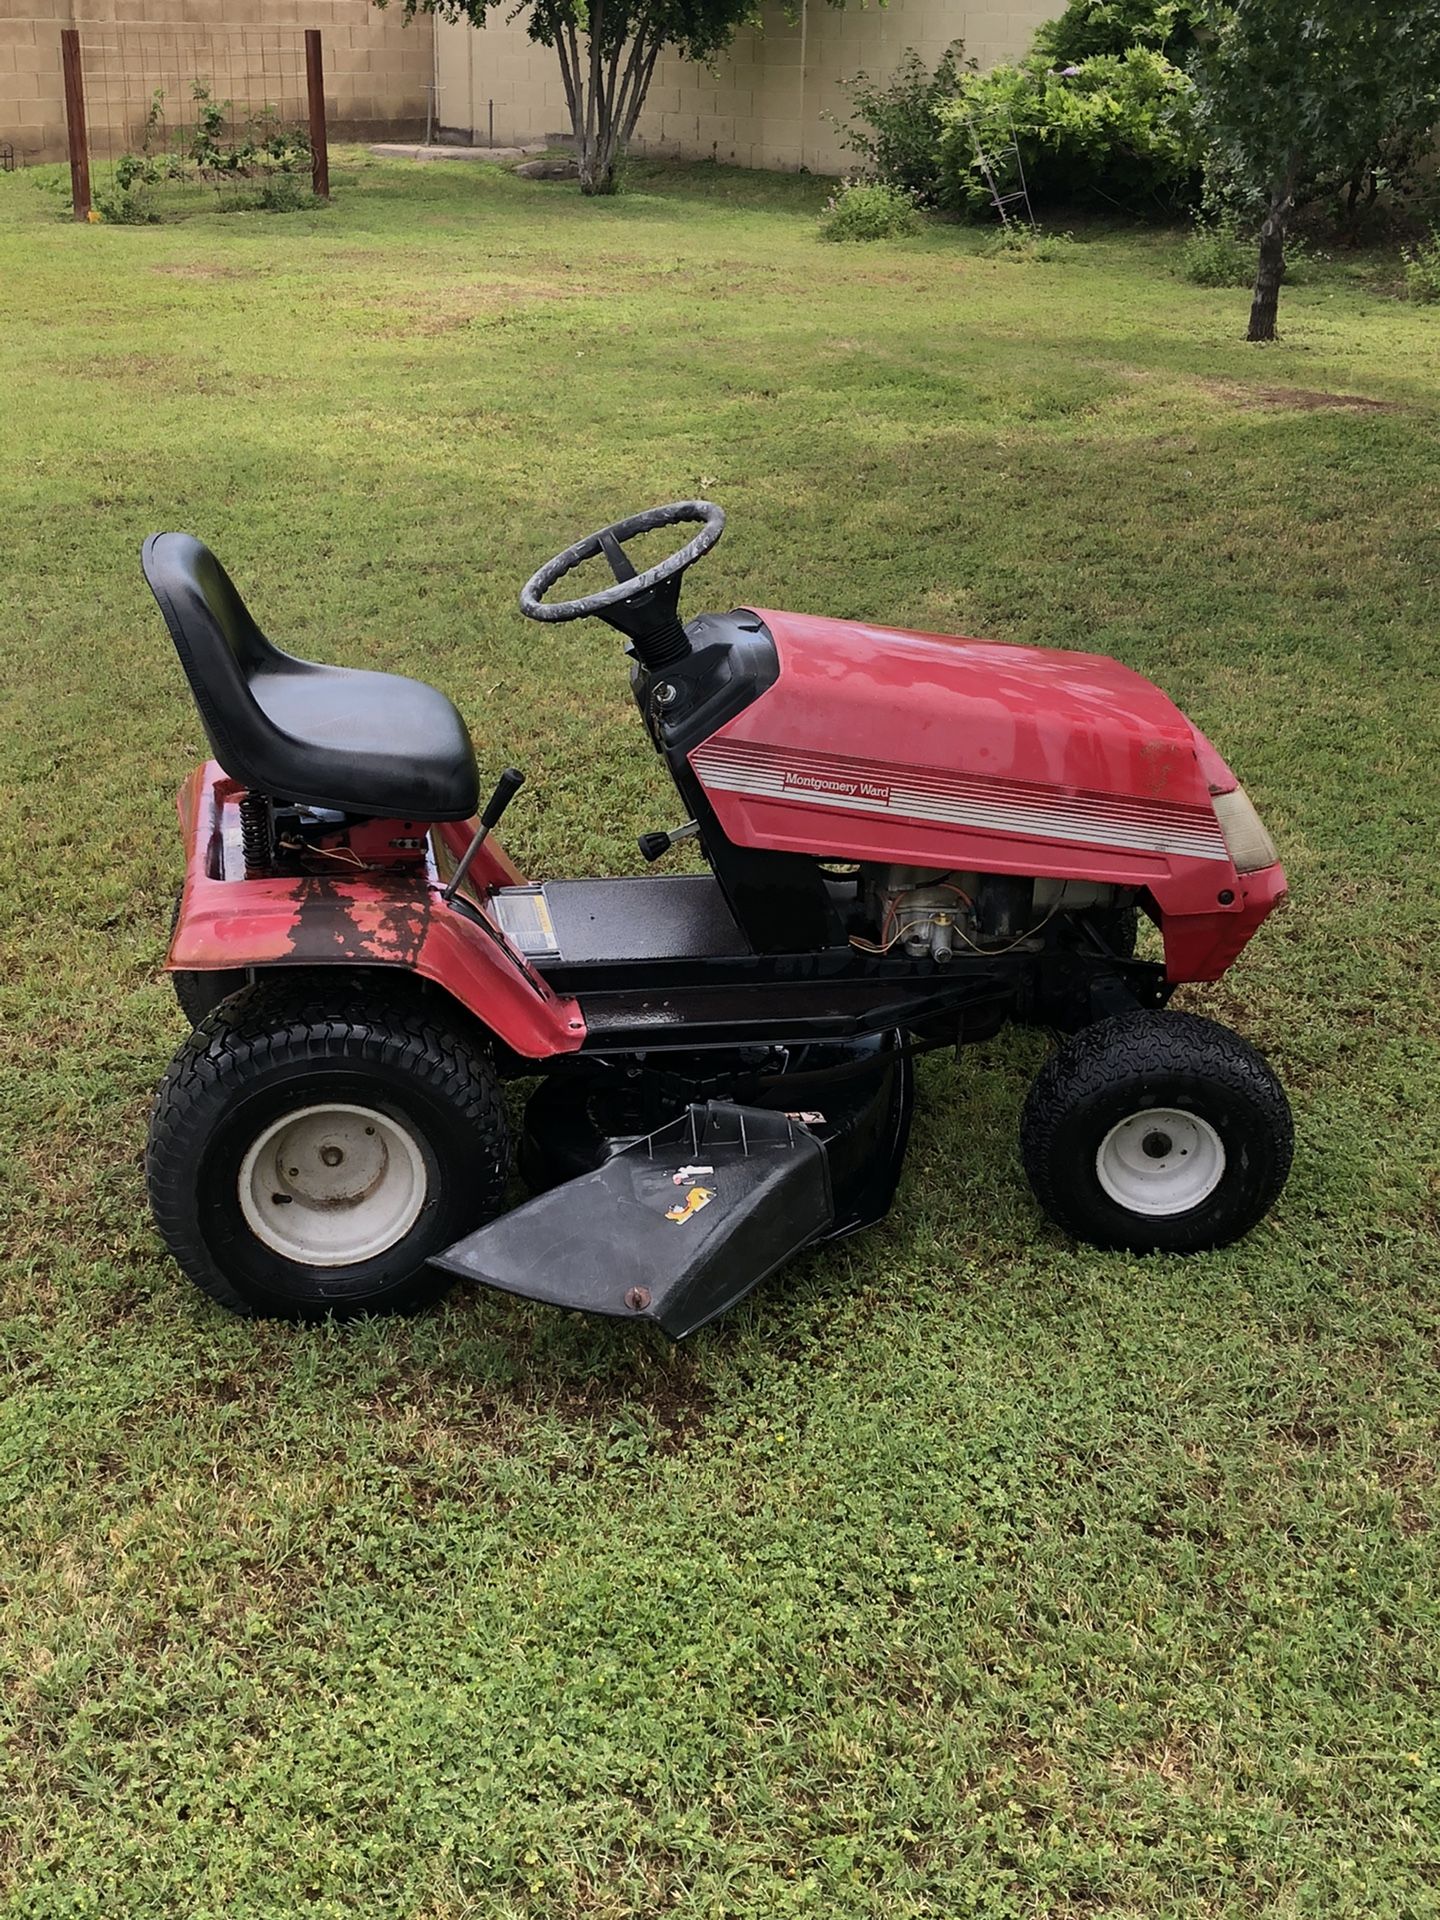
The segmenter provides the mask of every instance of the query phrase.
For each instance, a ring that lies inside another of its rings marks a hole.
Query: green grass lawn
[[[5,1268],[0,1423],[0,1911],[19,1916],[403,1916],[415,1920],[772,1916],[1419,1916],[1440,1914],[1439,1600],[1435,1578],[1440,1121],[1439,933],[1440,322],[1363,269],[1326,268],[1285,295],[1280,346],[1244,346],[1245,294],[1201,292],[1175,278],[1176,236],[1093,234],[1048,266],[994,259],[965,231],[848,250],[816,239],[823,182],[642,168],[610,203],[468,167],[411,169],[349,156],[330,211],[79,229],[25,174],[0,178],[0,654],[0,1083]],[[434,678],[469,715],[485,769],[526,768],[506,843],[536,875],[635,869],[634,833],[676,819],[605,628],[527,626],[514,594],[537,562],[601,520],[692,492],[723,502],[731,530],[690,584],[689,608],[749,601],[1113,652],[1162,683],[1240,770],[1287,858],[1294,898],[1220,987],[1181,998],[1236,1025],[1270,1054],[1297,1108],[1298,1159],[1281,1207],[1244,1245],[1190,1261],[1128,1259],[1071,1246],[1042,1221],[1019,1172],[1015,1120],[1046,1043],[1031,1033],[923,1064],[923,1108],[898,1206],[881,1230],[795,1266],[690,1346],[472,1295],[418,1321],[308,1330],[234,1322],[191,1292],[151,1235],[139,1167],[148,1096],[183,1028],[158,967],[181,861],[171,797],[202,736],[136,558],[147,531],[180,526],[213,543],[271,633],[298,652]]]

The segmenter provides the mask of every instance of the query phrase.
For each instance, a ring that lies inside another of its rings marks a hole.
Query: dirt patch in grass
[[[693,1364],[668,1369],[661,1377],[650,1374],[608,1382],[591,1382],[580,1393],[554,1393],[528,1399],[528,1411],[546,1411],[577,1435],[584,1435],[602,1453],[639,1457],[682,1454],[703,1432],[714,1403],[714,1395]]]
[[[259,278],[265,270],[258,267],[195,262],[191,263],[162,263],[153,265],[149,271],[162,276],[185,279],[210,281],[250,279]]]
[[[472,286],[441,286],[400,296],[385,295],[366,303],[387,321],[379,337],[391,339],[441,335],[496,316],[507,316],[526,308],[573,299],[588,291],[583,284],[534,281],[504,281]]]
[[[1277,385],[1253,385],[1237,380],[1192,376],[1183,383],[1217,399],[1244,410],[1272,409],[1304,412],[1327,411],[1350,411],[1360,413],[1399,413],[1407,410],[1404,403],[1357,394]],[[1079,363],[1128,384],[1146,386],[1165,376],[1159,369],[1092,360]]]
[[[1232,382],[1205,379],[1197,383],[1206,392],[1245,408],[1273,408],[1297,411],[1347,410],[1360,412],[1391,413],[1404,411],[1399,403],[1366,396],[1307,389],[1272,386],[1252,387]]]
[[[1193,1779],[1193,1761],[1184,1744],[1178,1737],[1172,1735],[1168,1738],[1129,1752],[1118,1754],[1109,1762],[1110,1770],[1119,1778],[1154,1778],[1177,1790],[1189,1787]]]
[[[1425,1454],[1413,1450],[1407,1450],[1381,1460],[1378,1467],[1378,1482],[1395,1498],[1395,1524],[1404,1537],[1413,1537],[1430,1532],[1435,1524],[1430,1509],[1434,1504],[1435,1465]]]
[[[1318,1416],[1312,1408],[1302,1408],[1292,1419],[1276,1424],[1273,1430],[1276,1437],[1288,1446],[1304,1453],[1329,1453],[1334,1451],[1341,1439],[1341,1428],[1336,1421]]]
[[[101,355],[90,359],[73,359],[61,369],[67,378],[99,381],[111,384],[135,384],[147,382],[155,376],[172,372],[175,363],[167,356],[139,353]]]

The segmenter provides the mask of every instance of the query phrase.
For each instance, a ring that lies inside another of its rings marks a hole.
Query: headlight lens
[[[1238,873],[1251,873],[1276,864],[1279,858],[1277,849],[1243,787],[1237,786],[1232,792],[1213,796],[1214,809],[1232,861]]]

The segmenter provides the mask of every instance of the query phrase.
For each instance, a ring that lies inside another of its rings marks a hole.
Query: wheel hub
[[[1198,1114],[1168,1109],[1143,1109],[1122,1119],[1108,1131],[1096,1153],[1096,1175],[1106,1195],[1128,1211],[1150,1217],[1166,1217],[1188,1212],[1208,1199],[1223,1179],[1226,1163],[1225,1147],[1214,1127]]]
[[[349,1266],[375,1257],[397,1244],[411,1229],[423,1208],[428,1184],[424,1159],[415,1138],[401,1122],[376,1110],[346,1104],[311,1105],[271,1123],[254,1141],[242,1161],[238,1182],[241,1210],[251,1231],[268,1250],[299,1264],[318,1267]]]

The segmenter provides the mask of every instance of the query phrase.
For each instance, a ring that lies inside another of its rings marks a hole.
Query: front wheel
[[[1285,1184],[1293,1152],[1293,1123],[1284,1090],[1264,1059],[1238,1035],[1207,1019],[1174,1011],[1142,1011],[1115,1016],[1085,1029],[1050,1056],[1030,1091],[1021,1123],[1021,1148],[1027,1174],[1042,1208],[1064,1230],[1095,1245],[1141,1252],[1191,1252],[1226,1245],[1244,1235],[1268,1212]]]
[[[178,1052],[156,1095],[147,1150],[147,1182],[157,1228],[180,1266],[203,1292],[237,1313],[300,1320],[413,1310],[443,1294],[447,1281],[427,1260],[501,1208],[508,1167],[507,1130],[495,1071],[487,1055],[421,1005],[375,984],[318,1001],[313,987],[301,992],[268,982],[236,995],[207,1018]]]

